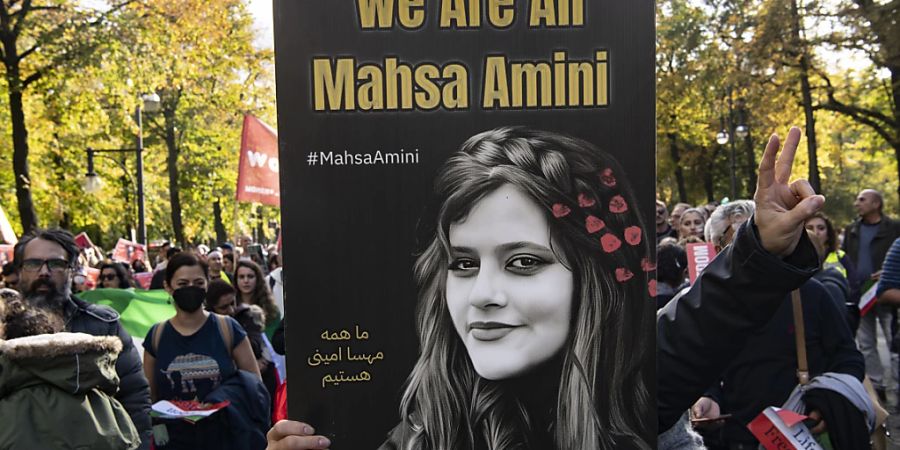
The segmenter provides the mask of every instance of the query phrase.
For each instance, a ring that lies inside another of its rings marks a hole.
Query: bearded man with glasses
[[[16,244],[14,257],[20,280],[18,285],[27,303],[35,307],[51,310],[61,314],[65,322],[65,331],[101,336],[118,336],[122,341],[123,347],[116,363],[116,372],[120,379],[119,390],[115,397],[127,410],[142,439],[141,449],[149,448],[151,427],[149,386],[143,372],[141,360],[131,338],[120,325],[118,314],[109,307],[87,303],[72,295],[71,283],[78,264],[78,248],[71,233],[59,229],[35,230],[24,237]]]

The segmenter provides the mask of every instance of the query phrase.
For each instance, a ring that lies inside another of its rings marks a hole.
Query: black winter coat
[[[745,346],[752,333],[767,324],[781,306],[787,294],[801,285],[818,270],[818,258],[815,250],[804,232],[794,253],[783,259],[769,253],[761,245],[753,218],[752,218],[740,227],[732,244],[724,249],[704,270],[692,287],[669,302],[657,315],[657,355],[658,373],[657,408],[658,432],[662,433],[672,427],[683,413],[717,380]]]
[[[768,406],[781,407],[799,382],[796,373],[798,367],[792,302],[788,296],[770,321],[762,328],[752,333],[747,345],[735,359],[723,375],[721,386],[714,387],[705,394],[718,402],[723,413],[733,413],[733,420],[726,421],[722,434],[725,442],[753,444],[758,442],[745,426]],[[842,373],[854,376],[861,382],[865,373],[865,365],[862,353],[858,350],[847,323],[844,302],[833,298],[819,281],[812,279],[800,286],[809,375],[811,379],[826,372]]]
[[[143,371],[142,362],[130,335],[120,326],[118,313],[106,306],[91,304],[70,296],[70,302],[65,306],[66,331],[84,333],[96,336],[116,336],[121,339],[123,346],[115,367],[120,380],[119,389],[115,397],[126,409],[141,437],[142,442],[141,449],[149,448],[151,430],[149,385]]]

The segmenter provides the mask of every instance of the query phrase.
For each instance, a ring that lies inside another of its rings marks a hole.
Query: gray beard
[[[71,289],[67,286],[63,292],[53,289],[46,293],[28,293],[25,297],[25,301],[30,305],[34,307],[58,313],[63,314],[67,302],[71,293]]]

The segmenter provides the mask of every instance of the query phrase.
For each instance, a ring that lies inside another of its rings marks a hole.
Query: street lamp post
[[[749,128],[743,122],[742,114],[737,118],[735,117],[733,105],[732,89],[729,87],[727,91],[728,113],[728,129],[726,129],[724,118],[720,117],[721,130],[716,137],[717,144],[724,145],[730,143],[730,166],[731,178],[730,176],[731,186],[730,199],[733,200],[737,198],[736,148],[735,141],[732,136],[742,139],[746,138],[749,132]],[[740,124],[735,122],[741,122]]]
[[[160,97],[155,93],[142,95],[139,104],[135,107],[134,118],[138,127],[138,131],[136,139],[136,149],[87,149],[88,161],[88,170],[84,184],[85,192],[92,193],[98,192],[102,184],[94,171],[93,158],[96,153],[115,153],[134,152],[136,157],[136,198],[138,205],[138,225],[137,236],[138,242],[147,245],[146,232],[145,209],[143,174],[143,127],[142,118],[143,112],[157,112],[160,108]]]

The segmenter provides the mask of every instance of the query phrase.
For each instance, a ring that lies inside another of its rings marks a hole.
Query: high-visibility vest
[[[837,269],[846,279],[847,275],[847,271],[845,267],[841,264],[840,259],[845,256],[845,252],[839,249],[838,250],[827,255],[823,265],[824,269],[832,268]]]

